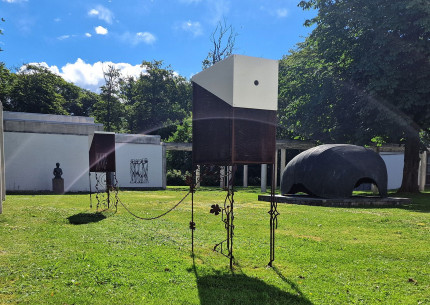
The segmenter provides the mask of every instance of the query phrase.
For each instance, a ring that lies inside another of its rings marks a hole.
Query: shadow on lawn
[[[420,193],[416,194],[416,193],[412,194],[408,193],[396,193],[392,195],[395,196],[407,198],[411,198],[412,199],[412,203],[411,204],[407,204],[400,207],[399,208],[416,212],[429,213],[430,213],[430,194],[428,193]]]
[[[291,304],[310,305],[314,304],[305,297],[294,283],[286,278],[276,269],[274,269],[277,274],[282,280],[290,285],[295,292],[291,293],[283,291],[275,286],[269,285],[260,279],[249,277],[243,274],[214,274],[202,276],[198,275],[195,264],[193,268],[196,275],[200,304],[204,305],[229,304]]]
[[[75,225],[86,224],[96,222],[98,222],[106,218],[106,216],[99,212],[95,212],[97,213],[81,213],[73,215],[68,217],[69,223]]]

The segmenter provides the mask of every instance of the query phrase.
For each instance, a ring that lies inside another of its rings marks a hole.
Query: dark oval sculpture
[[[373,151],[359,146],[343,144],[334,144],[330,145],[321,145],[302,152],[290,161],[283,172],[281,180],[281,195],[294,194],[298,192],[303,192],[313,196],[325,198],[346,198],[351,196],[354,188],[363,183],[372,183],[377,186],[381,197],[387,197],[387,171],[385,163],[379,155]]]

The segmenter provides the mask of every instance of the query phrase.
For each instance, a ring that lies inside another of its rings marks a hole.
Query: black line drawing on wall
[[[142,159],[131,159],[130,162],[130,183],[135,184],[140,184],[149,183],[148,174],[148,161],[147,157]]]

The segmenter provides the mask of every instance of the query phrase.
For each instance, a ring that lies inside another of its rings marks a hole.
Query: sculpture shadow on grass
[[[81,213],[70,216],[67,218],[70,224],[77,225],[86,224],[91,223],[98,222],[106,218],[106,216],[99,212],[95,212],[97,213]]]
[[[235,273],[225,274],[217,273],[203,276],[199,276],[195,264],[193,267],[196,277],[200,302],[201,305],[241,304],[274,304],[285,305],[289,304],[306,305],[314,304],[307,299],[293,282],[282,276],[278,270],[274,269],[277,275],[285,282],[291,286],[293,293],[284,291],[274,286],[270,285],[259,279],[250,277],[243,274],[233,274]]]

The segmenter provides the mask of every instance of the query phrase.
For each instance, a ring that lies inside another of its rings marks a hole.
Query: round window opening
[[[258,86],[259,85],[259,81],[257,80],[255,80],[254,83],[255,86]]]

